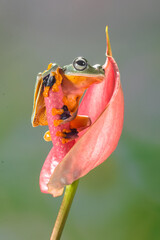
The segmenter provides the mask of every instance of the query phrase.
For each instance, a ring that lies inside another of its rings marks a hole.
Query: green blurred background
[[[49,195],[41,193],[39,189],[39,174],[44,161],[51,147],[51,143],[45,143],[42,137],[46,127],[32,128],[30,121],[35,81],[37,73],[44,70],[50,61],[57,62],[62,66],[71,62],[76,57],[81,55],[87,58],[91,64],[99,63],[103,64],[105,60],[105,26],[109,24],[109,31],[113,55],[119,65],[125,100],[125,117],[123,133],[118,146],[116,150],[106,162],[91,172],[81,180],[63,235],[62,240],[82,239],[122,240],[160,240],[160,126],[160,81],[159,77],[160,39],[160,0],[137,0],[133,1],[123,0],[101,0],[97,1],[85,0],[78,1],[68,0],[44,0],[1,0],[0,7],[0,46],[1,50],[0,64],[1,68],[0,93],[0,240],[26,240],[30,239],[39,240],[49,239],[52,229],[62,198],[53,198]]]

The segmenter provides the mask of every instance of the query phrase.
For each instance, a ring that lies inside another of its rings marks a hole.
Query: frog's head
[[[55,79],[53,76],[58,76],[63,79],[61,85],[64,94],[67,99],[68,103],[68,108],[70,104],[70,110],[73,105],[75,109],[73,117],[75,117],[77,113],[77,109],[80,98],[86,89],[91,85],[95,83],[99,83],[103,81],[104,77],[104,72],[103,67],[97,64],[93,66],[89,65],[88,61],[82,57],[77,57],[72,64],[65,66],[61,68],[55,63],[50,63],[47,69],[43,73],[39,73],[37,77],[37,81],[35,87],[34,99],[34,103],[32,117],[32,125],[34,126],[43,125],[47,125],[46,109],[44,99],[43,91],[44,87],[52,87],[55,83]]]
[[[104,78],[104,71],[101,65],[97,64],[93,66],[91,66],[85,58],[81,57],[77,57],[73,62],[72,64],[64,66],[62,69],[67,80],[75,86],[75,88],[81,89],[88,88],[91,84],[96,83],[100,83]]]

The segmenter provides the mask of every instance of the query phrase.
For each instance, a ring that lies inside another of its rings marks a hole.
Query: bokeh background
[[[109,31],[113,55],[119,65],[125,100],[125,117],[123,133],[118,146],[116,150],[104,164],[96,168],[81,180],[63,235],[62,240],[82,239],[103,240],[160,240],[160,118],[160,79],[159,75],[160,67],[160,0],[136,0],[92,0],[51,0],[1,0],[0,5],[0,64],[1,68],[0,87],[0,240],[26,240],[30,239],[39,240],[49,239],[62,198],[53,198],[49,195],[42,194],[39,189],[39,174],[44,161],[51,147],[50,143],[45,143],[42,137],[46,129],[45,127],[32,128],[30,121],[35,81],[37,73],[45,69],[49,62],[57,62],[62,66],[71,62],[76,57],[80,55],[86,57],[91,64],[99,63],[103,64],[105,60],[105,26],[109,24]]]

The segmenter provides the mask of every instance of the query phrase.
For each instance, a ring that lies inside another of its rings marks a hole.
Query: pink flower
[[[108,31],[106,31],[107,35],[107,49],[106,54],[107,56],[106,61],[103,67],[105,71],[105,76],[103,82],[91,86],[87,91],[79,107],[78,114],[82,115],[86,115],[90,117],[92,121],[92,125],[88,128],[82,131],[77,139],[67,143],[62,144],[60,137],[56,136],[56,132],[64,129],[69,129],[69,123],[55,127],[52,122],[58,117],[52,115],[52,109],[57,107],[64,106],[62,101],[63,95],[61,87],[60,86],[58,92],[49,91],[49,96],[45,98],[45,103],[46,107],[48,124],[53,144],[53,147],[47,157],[42,168],[40,176],[40,187],[42,192],[50,193],[55,197],[61,195],[65,186],[70,184],[85,175],[107,159],[115,149],[118,143],[122,131],[124,111],[124,103],[123,94],[120,81],[120,76],[117,64],[116,63],[112,56],[110,44],[109,42]]]

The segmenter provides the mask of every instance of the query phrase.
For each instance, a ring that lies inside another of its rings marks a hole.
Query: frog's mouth
[[[83,91],[88,88],[93,84],[101,83],[103,81],[104,77],[104,75],[102,74],[90,74],[78,73],[80,74],[73,73],[69,73],[65,74],[65,71],[62,76],[63,80],[64,89],[66,90],[73,91],[77,89],[78,90],[81,92],[81,90]]]
[[[75,64],[76,58],[73,62],[72,71],[66,68],[68,67],[64,66],[62,69],[62,70],[64,77],[64,78],[68,78],[66,79],[71,82],[77,87],[84,87],[88,88],[91,84],[98,83],[99,83],[104,79],[105,73],[103,67],[99,64],[94,65],[92,66],[88,65],[86,60],[84,58],[80,57],[77,59],[82,62],[82,60],[86,62],[86,68],[84,69],[78,70],[76,65]],[[78,67],[82,67],[82,64],[81,66]],[[78,59],[81,58],[81,60]]]

